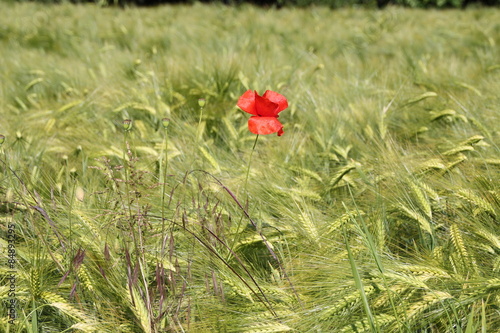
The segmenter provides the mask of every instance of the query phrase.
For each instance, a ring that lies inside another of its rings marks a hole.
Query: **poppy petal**
[[[269,90],[268,90],[264,93],[263,97],[273,102],[274,103],[278,104],[278,109],[277,113],[282,111],[288,107],[288,103],[286,97],[276,92]]]
[[[248,127],[250,131],[254,134],[260,134],[265,135],[274,133],[278,132],[279,137],[283,134],[283,126],[276,117],[266,117],[252,116],[248,121]]]
[[[257,113],[257,115],[264,117],[276,117],[278,113],[278,109],[279,105],[266,98],[262,97],[257,94],[255,94],[255,109]]]
[[[256,111],[255,104],[255,100],[256,92],[255,92],[251,90],[247,90],[239,99],[237,105],[241,109],[246,112],[254,115],[258,115]]]

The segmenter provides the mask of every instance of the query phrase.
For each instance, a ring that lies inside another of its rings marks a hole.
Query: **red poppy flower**
[[[244,111],[253,115],[253,116],[249,118],[248,127],[251,132],[255,134],[268,134],[277,133],[279,137],[284,133],[283,126],[278,119],[278,113],[282,111],[288,107],[287,99],[282,95],[273,91],[268,90],[260,97],[256,91],[248,90],[242,95],[238,101],[237,106]]]

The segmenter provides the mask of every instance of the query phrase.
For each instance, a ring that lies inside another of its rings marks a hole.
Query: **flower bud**
[[[206,102],[207,101],[203,98],[199,98],[201,99],[198,99],[198,103],[201,108],[203,108],[205,106]]]
[[[168,128],[170,122],[170,118],[163,118],[162,120],[162,124],[165,129],[167,129],[167,126]]]
[[[123,129],[124,127],[125,131],[129,131],[131,129],[132,125],[132,120],[128,119],[125,119],[123,122]]]
[[[77,172],[76,168],[71,168],[69,172],[70,174],[71,179],[74,180],[76,179],[78,175]]]
[[[1,134],[0,135],[0,145],[2,145],[3,144],[5,140],[5,136]]]

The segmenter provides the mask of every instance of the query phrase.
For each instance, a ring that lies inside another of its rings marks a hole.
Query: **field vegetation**
[[[484,9],[430,11],[389,8],[382,11],[354,9],[331,10],[323,7],[271,9],[196,4],[145,8],[101,8],[96,5],[50,5],[0,2],[0,133],[6,137],[0,147],[1,284],[0,332],[500,332],[500,10]],[[280,113],[285,135],[256,136],[247,130],[248,115],[236,107],[239,96],[247,90],[274,90],[288,97],[289,108]],[[16,301],[14,322],[9,316],[9,303]]]

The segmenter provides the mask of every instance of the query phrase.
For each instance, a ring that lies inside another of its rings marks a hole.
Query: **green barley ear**
[[[199,150],[205,158],[211,165],[216,171],[216,172],[220,172],[221,169],[220,168],[219,164],[216,159],[216,158],[211,155],[204,147],[200,146],[198,148]]]
[[[95,290],[93,283],[92,284],[91,274],[85,264],[82,264],[77,271],[77,274],[84,287],[88,290],[94,294]]]
[[[297,166],[291,166],[290,169],[291,170],[303,175],[307,176],[316,180],[321,183],[323,183],[323,179],[322,178],[318,173],[312,170],[305,168],[304,168]]]
[[[409,320],[419,320],[421,314],[429,310],[436,305],[441,304],[445,301],[453,298],[453,296],[447,292],[444,292],[436,290],[432,290],[423,295],[423,300],[419,302],[414,302],[407,312]]]
[[[332,234],[348,223],[353,217],[354,216],[360,216],[362,217],[366,215],[363,211],[350,210],[343,214],[339,217],[334,220],[328,227],[327,232],[328,234]]]
[[[41,283],[39,271],[35,269],[31,269],[30,272],[30,291],[33,297],[33,298],[37,299],[40,296],[41,292]]]
[[[338,333],[345,333],[364,332],[368,332],[367,327],[369,327],[369,323],[367,319],[364,319],[357,321],[346,326],[341,329]],[[393,316],[385,314],[381,314],[374,316],[374,319],[378,326],[378,327],[382,327],[394,323],[397,319]],[[380,330],[376,332],[382,332]]]
[[[427,217],[425,217],[421,214],[413,209],[408,207],[401,203],[399,203],[396,207],[400,213],[418,222],[422,230],[426,231],[427,233],[432,234],[432,227],[430,222]]]
[[[482,160],[483,163],[496,166],[500,166],[500,159],[490,158],[486,158]]]
[[[298,217],[298,219],[300,222],[303,230],[306,231],[308,237],[313,241],[320,246],[322,245],[319,241],[318,243],[319,237],[318,231],[311,215],[311,212],[307,209],[307,205],[306,207],[300,207],[298,203],[297,206],[298,210],[299,208],[300,213]]]
[[[497,216],[495,210],[491,204],[487,201],[479,196],[475,194],[471,191],[469,190],[461,189],[460,188],[455,195],[467,201],[476,206],[476,207],[473,212],[475,216],[476,215],[480,213],[485,212],[492,214],[493,216]]]
[[[151,319],[146,304],[145,304],[140,292],[137,287],[127,288],[127,293],[129,302],[134,314],[139,322],[143,332],[148,333],[152,333],[151,324]]]
[[[411,99],[406,102],[405,106],[407,106],[418,103],[419,102],[428,98],[437,97],[438,95],[437,93],[430,91],[428,92],[426,92]]]
[[[484,137],[480,135],[475,135],[465,140],[460,143],[459,142],[459,146],[461,146],[477,144],[484,139]]]
[[[432,158],[418,165],[416,173],[421,174],[427,173],[432,171],[445,170],[446,166],[441,158]]]
[[[478,227],[475,231],[476,234],[489,242],[489,246],[490,245],[496,248],[500,249],[500,236],[481,227]],[[500,260],[500,257],[497,258]]]
[[[330,181],[330,189],[333,189],[351,170],[356,169],[356,167],[360,164],[355,162],[351,162],[339,170],[337,172],[332,178]]]
[[[86,323],[86,324],[94,326],[98,324],[98,322],[85,312],[82,310],[78,309],[69,303],[64,298],[57,294],[49,291],[41,293],[42,298],[52,307],[58,310],[63,313],[69,317],[73,320]]]
[[[450,235],[452,243],[454,247],[458,253],[460,259],[460,264],[463,265],[463,271],[472,269],[470,268],[475,268],[474,261],[472,257],[466,247],[465,242],[462,236],[462,233],[455,223],[450,226]],[[471,267],[471,262],[472,264],[473,267]]]
[[[230,117],[226,116],[222,118],[222,120],[228,131],[232,140],[237,141],[238,139],[238,132],[237,130],[232,123]],[[234,141],[230,141],[231,144]]]
[[[454,168],[459,164],[467,160],[467,156],[461,153],[459,153],[453,156],[456,156],[456,159],[450,162],[446,165],[445,172],[448,171],[452,170]]]
[[[415,197],[419,207],[425,214],[429,219],[432,219],[432,210],[431,205],[426,195],[422,189],[412,180],[410,179],[408,182],[409,185],[411,190]]]
[[[474,147],[473,147],[469,145],[462,145],[457,147],[456,147],[447,151],[443,153],[442,154],[446,156],[450,156],[454,155],[467,151],[474,151]]]
[[[448,117],[452,117],[456,115],[456,111],[455,110],[447,109],[446,110],[436,111],[431,111],[430,114],[430,122],[438,120],[442,118]]]
[[[424,191],[426,196],[433,201],[438,201],[440,198],[439,194],[430,186],[426,183],[418,179],[414,178],[411,180],[419,187]]]
[[[364,286],[361,293],[359,289],[354,290],[350,293],[342,296],[343,297],[334,297],[337,299],[329,305],[321,312],[320,317],[323,321],[334,315],[343,313],[347,309],[352,308],[354,305],[359,306],[362,302],[362,293],[363,293],[368,296],[375,292],[375,288],[372,286]]]
[[[292,331],[294,330],[290,327],[282,323],[276,322],[254,321],[249,327],[245,327],[245,332],[248,333],[252,333],[273,332],[285,332]]]

